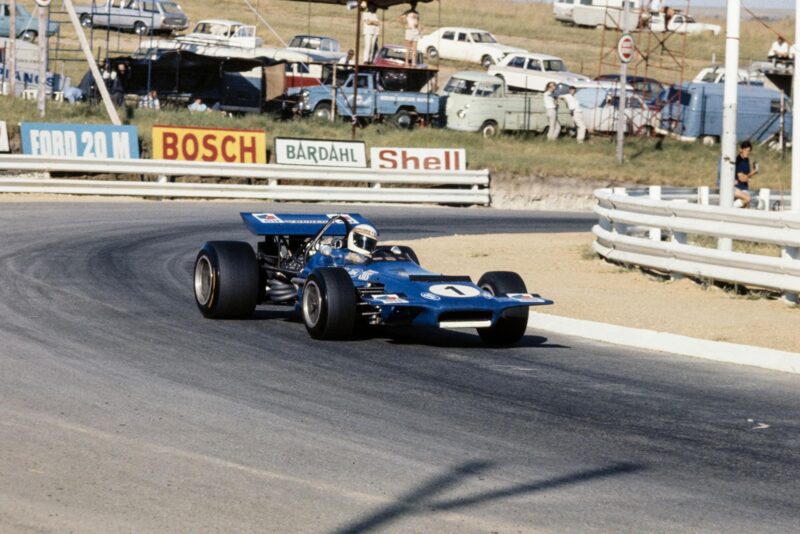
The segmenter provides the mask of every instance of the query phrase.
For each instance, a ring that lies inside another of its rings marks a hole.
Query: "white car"
[[[419,40],[418,49],[427,54],[430,59],[435,59],[439,57],[445,59],[479,63],[487,68],[499,62],[507,55],[511,53],[526,52],[523,49],[499,44],[493,35],[487,31],[473,28],[451,27],[445,27],[423,37]]]
[[[619,112],[620,96],[618,88],[608,82],[593,82],[595,86],[578,88],[576,97],[582,109],[584,119],[589,130],[595,132],[613,132],[617,130]],[[641,97],[632,91],[627,93],[625,114],[626,118],[626,133],[635,134],[650,133],[657,123],[656,112],[648,107]]]
[[[220,19],[207,19],[199,21],[192,32],[187,35],[175,38],[177,42],[204,45],[213,45],[246,48],[255,48],[261,46],[263,40],[256,36],[256,26],[248,25],[236,21]]]
[[[580,82],[589,81],[588,77],[568,71],[562,59],[555,56],[529,53],[513,53],[506,56],[498,65],[488,68],[488,74],[496,76],[504,80],[507,86],[511,88],[543,92],[548,82],[571,85]]]
[[[721,29],[720,25],[698,22],[691,16],[681,13],[677,13],[671,17],[667,26],[666,30],[680,34],[695,34],[709,32],[716,36],[720,34]],[[650,23],[650,30],[657,32],[661,32],[665,31],[664,24],[664,15],[660,13],[653,16]]]

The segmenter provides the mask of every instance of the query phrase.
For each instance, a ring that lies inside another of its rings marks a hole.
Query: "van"
[[[724,84],[688,82],[681,85],[675,85],[664,91],[661,99],[663,104],[660,121],[660,130],[664,133],[672,133],[687,141],[692,141],[702,137],[712,137],[721,138],[723,127],[723,116]],[[749,140],[757,142],[761,142],[778,133],[780,126],[781,92],[762,86],[738,85],[737,128],[737,141]],[[787,98],[785,104],[785,136],[791,137],[792,120],[791,115],[791,103]]]

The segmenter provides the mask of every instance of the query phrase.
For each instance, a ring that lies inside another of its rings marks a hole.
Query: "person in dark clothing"
[[[734,205],[738,207],[740,206],[746,208],[750,206],[752,195],[749,187],[750,181],[758,172],[757,164],[752,166],[749,157],[752,151],[752,144],[748,141],[743,141],[740,145],[739,154],[737,155],[735,167],[735,181],[734,194],[735,200]]]
[[[123,106],[125,101],[125,93],[127,77],[127,71],[125,63],[120,63],[114,72],[115,76],[112,76],[110,87],[110,91],[112,100],[117,107]]]

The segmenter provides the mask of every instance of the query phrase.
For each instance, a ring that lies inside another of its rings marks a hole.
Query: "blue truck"
[[[673,86],[664,91],[661,96],[662,106],[660,120],[660,129],[665,133],[672,133],[685,140],[694,140],[704,137],[722,137],[724,84],[692,82]],[[781,92],[763,86],[742,84],[738,86],[737,135],[738,141],[749,140],[760,142],[778,133],[780,128],[781,100]],[[785,135],[791,138],[791,103],[787,98],[785,102]]]
[[[38,19],[31,14],[24,6],[18,2],[15,4],[16,10],[16,37],[28,41],[35,41],[38,35]],[[7,1],[0,3],[0,37],[10,37],[10,5]],[[54,35],[59,32],[59,22],[48,21],[47,26],[47,37]]]
[[[358,87],[355,117],[372,121],[390,121],[398,127],[410,129],[422,119],[428,124],[439,122],[444,107],[440,97],[434,93],[414,91],[406,91],[386,90],[381,80],[381,72],[358,73]],[[344,83],[337,87],[331,84],[306,87],[299,92],[295,111],[302,115],[311,115],[328,120],[332,118],[333,111],[334,93],[336,97],[335,113],[341,117],[354,117],[353,102],[355,74],[350,74]]]

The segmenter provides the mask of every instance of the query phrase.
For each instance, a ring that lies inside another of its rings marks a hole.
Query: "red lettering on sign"
[[[387,150],[382,150],[378,152],[380,163],[379,168],[392,169],[397,169],[398,165],[396,160],[397,152],[393,150]]]
[[[424,170],[441,170],[442,166],[440,158],[432,156],[424,158]]]
[[[194,134],[186,134],[183,138],[181,145],[181,149],[183,154],[184,159],[188,161],[192,161],[196,160],[198,154],[199,148],[199,142],[197,138]]]
[[[250,143],[249,147],[245,142],[248,138],[241,136],[240,139],[240,154],[241,162],[247,162],[247,159],[245,158],[245,154],[250,154],[250,162],[255,164],[256,160],[256,141],[255,137],[249,136]]]
[[[232,162],[236,160],[236,155],[228,152],[228,145],[235,142],[235,138],[231,135],[227,135],[223,137],[221,144],[221,152],[223,159],[227,162]]]
[[[169,160],[176,160],[178,157],[178,137],[176,133],[170,132],[164,132],[163,137],[163,158]]]
[[[402,168],[408,170],[420,170],[420,161],[418,157],[414,156],[409,156],[407,151],[404,150],[402,153]],[[409,166],[413,161],[413,168]]]
[[[217,160],[218,151],[217,148],[213,142],[214,141],[214,137],[210,135],[207,135],[203,137],[202,143],[204,149],[201,159],[207,162],[212,162]]]

